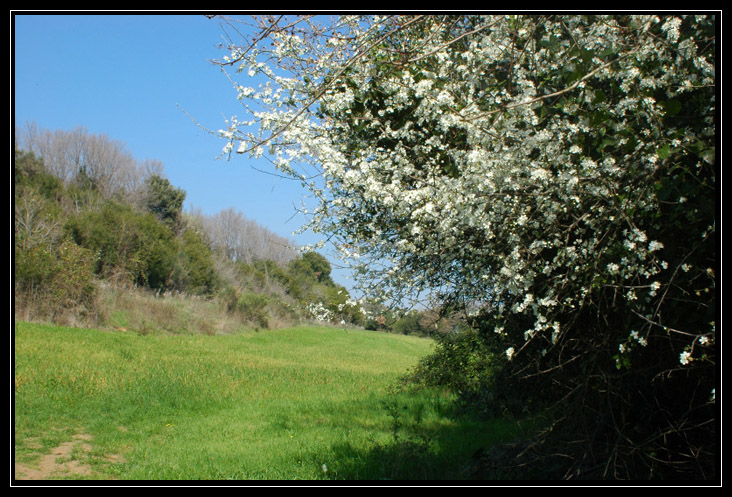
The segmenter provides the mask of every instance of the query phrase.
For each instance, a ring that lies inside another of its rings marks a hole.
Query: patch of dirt
[[[93,474],[89,466],[79,461],[79,453],[86,454],[92,450],[91,442],[93,438],[89,435],[83,433],[72,436],[72,440],[63,443],[52,449],[50,453],[42,455],[37,465],[32,466],[15,462],[15,480],[42,480],[66,477],[85,477]],[[104,458],[110,462],[123,462],[123,457],[114,455]],[[31,445],[38,447],[37,442],[31,441]],[[72,452],[76,457],[72,458]]]

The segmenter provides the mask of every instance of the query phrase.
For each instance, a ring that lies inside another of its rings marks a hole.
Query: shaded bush
[[[503,406],[491,401],[489,387],[492,383],[492,378],[500,369],[500,362],[497,349],[484,339],[477,330],[465,327],[459,331],[436,335],[437,345],[433,353],[422,360],[414,371],[407,379],[412,382],[429,386],[447,387],[458,394],[461,405],[472,412],[487,416],[503,415]]]
[[[270,298],[262,294],[246,292],[241,294],[237,289],[231,287],[227,287],[218,294],[219,299],[225,307],[228,313],[239,316],[243,321],[252,325],[258,328],[268,328],[270,318],[267,307],[270,303]]]

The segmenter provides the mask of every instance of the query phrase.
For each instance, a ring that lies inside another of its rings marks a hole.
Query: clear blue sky
[[[229,81],[211,61],[227,54],[218,46],[224,33],[218,23],[199,14],[74,15],[62,13],[46,15],[16,13],[12,18],[14,25],[14,104],[12,117],[19,126],[32,121],[40,128],[69,130],[81,125],[93,134],[103,134],[123,144],[137,160],[156,159],[164,164],[164,171],[171,183],[187,192],[185,208],[197,207],[209,216],[232,206],[265,227],[302,245],[317,242],[314,236],[293,237],[292,233],[305,221],[300,215],[292,218],[305,192],[298,183],[263,173],[252,168],[271,170],[268,162],[256,163],[247,157],[235,156],[231,160],[217,159],[225,143],[194,124],[186,112],[208,130],[217,130],[225,126],[224,120],[233,115],[245,118]],[[334,275],[339,283],[351,286],[334,268]]]

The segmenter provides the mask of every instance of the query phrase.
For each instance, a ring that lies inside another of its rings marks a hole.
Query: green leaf
[[[597,89],[599,90],[595,90],[594,95],[593,104],[598,104],[604,102],[606,99],[606,95],[604,91]]]
[[[664,110],[666,116],[673,116],[678,114],[681,110],[681,103],[675,100],[672,100],[659,103]]]
[[[586,63],[591,63],[595,55],[593,50],[584,48],[581,51],[580,56],[584,61]]]
[[[670,146],[667,144],[657,149],[657,154],[660,159],[664,160],[668,158],[670,154]]]
[[[614,56],[616,54],[616,50],[612,47],[609,47],[602,51],[599,56],[600,58],[605,59],[610,56]]]
[[[607,138],[603,139],[599,147],[598,146],[598,151],[602,152],[607,146],[611,146],[615,145],[616,141],[615,139],[610,138]]]
[[[716,155],[715,151],[715,147],[710,147],[702,152],[701,156],[702,156],[703,160],[711,165],[715,165],[715,159]]]

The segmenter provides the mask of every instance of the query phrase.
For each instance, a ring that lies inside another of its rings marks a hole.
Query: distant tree
[[[83,127],[77,127],[71,130],[48,130],[40,129],[32,122],[16,129],[17,147],[30,152],[43,159],[48,172],[61,180],[65,184],[75,184],[96,190],[105,198],[130,194],[140,187],[145,176],[149,171],[149,164],[139,164],[122,143],[102,134],[93,134]]]
[[[317,281],[321,283],[332,283],[332,280],[330,276],[332,270],[331,265],[325,256],[313,251],[303,253],[301,258],[303,262],[308,268]]]
[[[196,215],[199,223],[211,242],[212,246],[228,260],[250,264],[256,260],[272,260],[283,265],[297,257],[297,251],[291,241],[271,231],[267,228],[248,218],[241,212],[233,208],[229,208],[221,211],[212,216]]]
[[[330,263],[323,255],[311,251],[304,253],[299,257],[289,262],[287,266],[288,272],[290,276],[290,292],[303,298],[307,298],[306,295],[310,290],[314,286],[319,284],[334,285],[330,277],[331,267]]]
[[[14,153],[14,186],[16,195],[28,189],[35,189],[40,195],[51,200],[58,200],[63,192],[63,186],[60,180],[53,175],[49,174],[42,159],[35,155],[34,153],[16,149]]]
[[[176,234],[180,232],[181,228],[181,219],[183,203],[186,197],[186,192],[179,188],[174,187],[168,179],[157,174],[153,174],[146,179],[145,202],[146,209],[154,215],[160,221],[171,229]]]
[[[58,204],[63,194],[63,187],[58,179],[47,173],[42,161],[33,154],[16,150],[14,165],[14,224],[16,244],[22,251],[41,244],[49,247],[57,242],[60,235],[60,226],[61,210]]]

